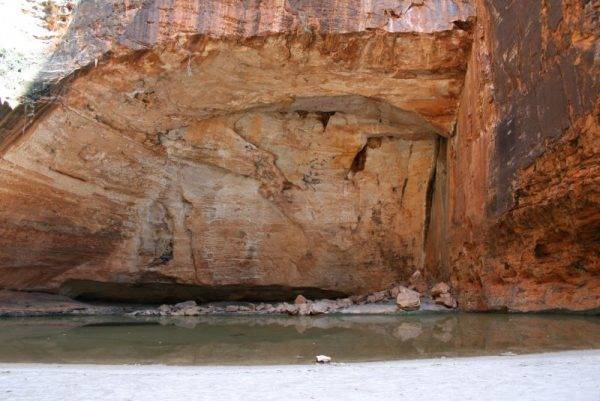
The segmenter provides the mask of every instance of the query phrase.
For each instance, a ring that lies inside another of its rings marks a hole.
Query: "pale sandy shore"
[[[516,400],[520,401],[539,400],[583,400],[600,401],[600,350],[592,350],[515,356],[434,359],[350,364],[262,366],[168,366],[24,364],[0,364],[0,400],[40,401],[49,400],[139,400],[148,401],[187,400],[258,400],[262,401],[277,400],[380,400],[445,400]]]

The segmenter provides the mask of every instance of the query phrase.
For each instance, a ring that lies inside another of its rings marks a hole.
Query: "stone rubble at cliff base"
[[[250,302],[226,304],[220,303],[211,303],[198,305],[195,301],[188,301],[170,305],[164,304],[157,308],[140,309],[127,314],[131,316],[194,316],[210,314],[231,313],[262,314],[285,314],[295,316],[304,316],[334,313],[370,314],[416,311],[426,306],[431,311],[433,304],[421,301],[424,296],[413,289],[400,285],[396,285],[390,289],[362,295],[354,295],[346,298],[310,300],[300,294],[295,299],[293,303],[284,302],[276,303],[254,303]],[[457,308],[457,304],[450,292],[450,287],[444,283],[438,283],[431,289],[431,299],[434,305],[439,305],[444,308],[433,310],[449,310]]]

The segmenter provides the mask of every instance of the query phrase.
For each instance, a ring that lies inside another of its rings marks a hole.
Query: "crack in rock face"
[[[25,130],[8,132],[0,160],[0,218],[4,234],[1,239],[0,286],[21,289],[68,290],[111,300],[121,291],[149,288],[139,296],[152,298],[163,287],[173,299],[182,288],[201,297],[229,299],[224,289],[244,293],[244,299],[286,298],[306,287],[316,294],[350,294],[379,290],[406,278],[423,266],[430,183],[436,163],[438,138],[451,136],[471,39],[469,31],[440,25],[439,15],[431,28],[422,20],[412,33],[404,24],[403,14],[423,13],[418,6],[387,15],[399,29],[375,30],[320,25],[320,30],[298,31],[296,25],[281,26],[267,34],[247,34],[233,28],[227,35],[210,35],[181,16],[181,4],[171,9],[181,36],[165,37],[148,30],[142,51],[119,37],[113,50],[63,84],[59,100]],[[87,40],[80,33],[99,34],[76,18],[66,42]],[[155,14],[142,6],[124,31],[139,36],[139,20]],[[320,20],[299,2],[295,13]],[[63,49],[54,57],[66,57]],[[44,252],[22,252],[34,248]]]

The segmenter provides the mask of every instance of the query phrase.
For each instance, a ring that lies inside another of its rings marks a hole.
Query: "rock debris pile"
[[[252,314],[286,314],[294,316],[300,316],[319,315],[331,313],[387,313],[413,311],[421,310],[425,306],[431,310],[433,305],[428,302],[429,298],[414,290],[401,285],[397,285],[387,290],[361,295],[354,295],[346,298],[310,300],[300,294],[295,298],[294,302],[266,303],[262,302],[258,303],[247,302],[241,303],[218,303],[198,304],[194,301],[188,301],[170,305],[162,305],[157,308],[141,309],[128,314],[132,316],[194,316],[210,314],[235,313]],[[437,310],[455,309],[458,305],[450,292],[450,287],[444,283],[438,283],[431,290],[431,299],[435,305],[442,305],[442,309],[432,309]],[[363,306],[372,306],[369,308],[360,308]]]

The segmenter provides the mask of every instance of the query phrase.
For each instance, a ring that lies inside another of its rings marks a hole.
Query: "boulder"
[[[389,295],[388,291],[379,291],[371,294],[367,296],[366,301],[368,303],[376,303],[381,302],[385,300],[389,297]]]
[[[196,305],[192,306],[188,306],[184,308],[176,309],[170,313],[172,314],[170,315],[177,316],[198,316],[200,313],[200,308]]]
[[[305,304],[309,302],[304,296],[300,294],[295,298],[294,302],[296,305]]]
[[[171,306],[167,305],[161,305],[159,308],[161,315],[174,316],[196,316],[200,314],[200,309],[195,301],[184,301]]]
[[[200,315],[200,308],[197,306],[193,306],[195,307],[190,307],[186,308],[181,311],[184,317],[185,316],[196,316]]]
[[[267,312],[273,309],[272,305],[264,303],[260,303],[256,305],[255,306],[255,310],[258,311],[267,311]]]
[[[352,302],[347,298],[343,300],[332,300],[324,299],[316,301],[311,304],[311,315],[316,315],[323,314],[352,305]]]
[[[440,295],[445,293],[449,293],[450,292],[450,288],[447,284],[443,282],[440,282],[436,284],[431,288],[430,293],[433,298],[435,298]]]
[[[457,308],[457,302],[453,296],[449,293],[443,293],[434,298],[434,302],[439,305],[442,305],[448,308]]]
[[[197,306],[197,304],[195,301],[191,300],[189,301],[181,302],[176,304],[172,306],[177,309],[183,309]]]
[[[398,294],[396,298],[396,304],[399,309],[407,311],[412,310],[418,310],[421,304],[420,299],[420,294],[413,290],[409,289],[405,287],[401,287],[398,291]]]

